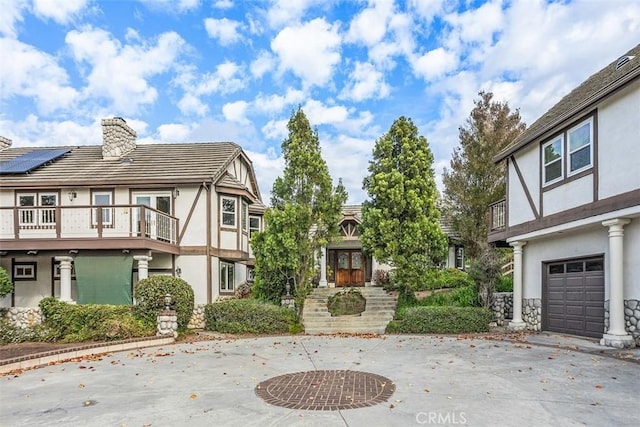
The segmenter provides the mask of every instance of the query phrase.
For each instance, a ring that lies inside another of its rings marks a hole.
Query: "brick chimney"
[[[115,160],[120,159],[127,154],[133,151],[136,147],[136,140],[137,134],[132,128],[128,126],[123,118],[119,117],[102,119],[103,140],[102,151],[103,159],[108,160]]]
[[[2,151],[11,147],[12,143],[12,140],[3,136],[0,136],[0,151]]]

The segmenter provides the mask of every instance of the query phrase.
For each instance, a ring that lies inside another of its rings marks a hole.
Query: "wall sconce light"
[[[69,254],[72,255],[77,255],[79,251],[74,249],[70,250],[69,249]]]
[[[164,297],[165,310],[168,311],[171,309],[172,297],[170,293],[166,293]]]
[[[69,191],[68,196],[70,201],[72,201],[77,198],[77,192],[73,190],[71,191]]]
[[[178,197],[180,194],[179,189],[175,188],[173,191],[173,197],[174,199]]]
[[[122,252],[124,254],[128,254],[131,252],[127,249],[123,249]]]
[[[27,255],[37,255],[38,253],[38,251],[36,250],[29,250],[28,252],[27,250]]]
[[[181,273],[182,271],[180,267],[177,267],[175,271],[176,275],[179,277],[181,277]]]
[[[8,253],[8,251],[0,251],[0,256],[6,256]]]

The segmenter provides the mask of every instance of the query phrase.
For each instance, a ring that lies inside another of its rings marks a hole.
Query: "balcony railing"
[[[505,229],[506,225],[506,200],[504,199],[490,205],[489,217],[490,223],[490,231],[501,231]]]
[[[98,207],[92,206],[0,207],[0,239],[60,239],[147,238],[176,245],[178,240],[178,219],[158,210],[142,205],[112,205]]]

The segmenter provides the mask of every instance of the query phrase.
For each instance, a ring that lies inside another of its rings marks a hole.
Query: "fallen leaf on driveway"
[[[603,389],[603,386],[598,384],[598,385],[595,386],[596,389]]]
[[[190,400],[191,398],[192,400],[197,398],[199,396],[196,394],[191,394],[190,396]]]

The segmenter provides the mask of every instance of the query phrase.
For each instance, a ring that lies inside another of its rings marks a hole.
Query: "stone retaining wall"
[[[195,304],[194,307],[193,313],[188,325],[188,329],[205,329],[205,308],[206,304]]]
[[[498,292],[493,294],[493,303],[492,308],[493,314],[493,318],[497,326],[504,326],[508,323],[506,319],[513,319],[513,292]]]
[[[526,329],[536,331],[541,331],[541,312],[542,314],[541,306],[542,306],[540,298],[523,298],[522,304],[523,310],[522,316],[523,320],[526,324]]]
[[[631,299],[624,301],[624,309],[625,329],[633,338],[637,346],[640,346],[640,300]],[[609,310],[609,299],[605,303],[605,334],[608,330],[610,324],[609,319],[610,315]]]
[[[0,316],[6,317],[13,326],[24,329],[33,327],[42,323],[43,317],[39,307],[11,307],[9,308],[4,308],[0,309]]]

